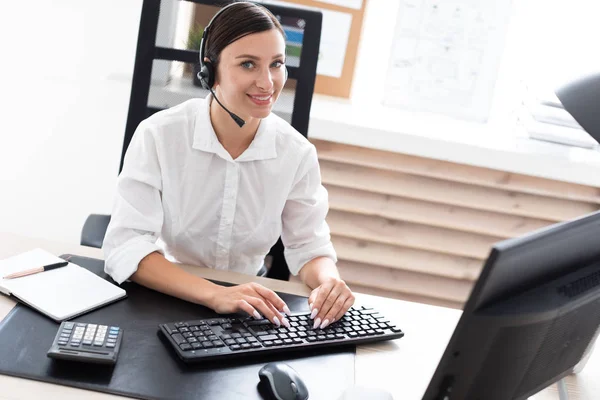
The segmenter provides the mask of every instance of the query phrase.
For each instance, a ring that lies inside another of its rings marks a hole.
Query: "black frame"
[[[153,60],[178,61],[195,64],[199,59],[199,51],[185,50],[155,46],[158,27],[161,1],[171,0],[144,0],[142,6],[128,114],[119,168],[119,174],[123,167],[125,154],[137,127],[145,118],[163,109],[148,106]],[[313,8],[289,4],[283,5],[256,1],[276,15],[289,15],[305,20],[304,34],[299,67],[288,67],[288,78],[295,79],[296,83],[291,124],[303,136],[308,137],[309,117],[315,83],[322,24],[322,11]],[[268,254],[273,258],[267,277],[288,281],[290,272],[284,257],[284,247],[280,238]],[[234,2],[220,0],[178,0],[221,7]]]
[[[161,0],[143,0],[142,8],[128,113],[119,169],[119,174],[123,167],[124,158],[131,139],[139,123],[153,113],[162,110],[148,106],[148,100],[150,89],[153,60],[179,61],[189,63],[196,63],[199,58],[199,51],[185,50],[155,46],[159,19]],[[257,2],[277,15],[292,14],[296,17],[304,19],[306,23],[299,67],[288,67],[288,77],[297,81],[295,92],[291,124],[294,128],[304,136],[308,138],[309,115],[314,90],[322,24],[322,13],[315,9],[286,4],[285,6],[266,2]],[[233,2],[218,0],[181,0],[195,3],[222,7]]]

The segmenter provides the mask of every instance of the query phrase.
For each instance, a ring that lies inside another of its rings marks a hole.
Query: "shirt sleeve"
[[[291,273],[296,276],[305,264],[315,258],[325,256],[337,263],[337,256],[332,244],[329,227],[325,219],[328,212],[328,193],[321,183],[321,178],[317,155],[315,147],[311,145],[310,150],[299,170],[298,177],[292,188],[285,205],[282,216],[282,241],[285,247],[284,254]]]
[[[116,192],[110,222],[103,243],[103,250],[105,258],[105,270],[116,282],[121,283],[126,280],[137,270],[139,262],[146,256],[155,251],[163,252],[156,243],[161,231],[163,222],[163,211],[161,198],[162,182],[157,147],[151,128],[143,122],[138,126],[127,149],[122,171],[118,178]]]

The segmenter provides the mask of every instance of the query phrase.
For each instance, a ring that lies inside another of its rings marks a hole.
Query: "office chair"
[[[170,75],[174,62],[188,63],[191,67],[198,62],[199,49],[191,50],[178,49],[170,43],[177,20],[177,10],[182,1],[186,1],[209,6],[223,6],[233,1],[211,0],[143,0],[129,107],[119,169],[121,173],[126,152],[135,130],[141,121],[158,111],[174,106],[193,97],[205,97],[209,91],[191,86],[192,77],[177,78]],[[301,134],[307,138],[310,111],[315,82],[323,13],[314,9],[288,4],[260,3],[277,16],[286,31],[288,54],[287,60],[288,78],[286,86],[274,108],[274,112],[287,121]],[[81,245],[101,248],[107,227],[110,221],[110,215],[98,214],[91,214],[84,223],[81,236]],[[269,253],[271,262],[267,273],[263,268],[263,274],[269,277],[288,281],[290,273],[284,257],[284,248],[280,238]]]

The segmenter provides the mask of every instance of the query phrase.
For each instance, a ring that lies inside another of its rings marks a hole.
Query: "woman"
[[[287,123],[270,112],[286,80],[284,32],[277,19],[265,8],[252,3],[240,2],[228,6],[214,17],[204,47],[204,64],[211,68],[214,78],[203,80],[211,81],[214,92],[205,99],[193,99],[158,113],[141,122],[130,143],[119,179],[112,217],[103,245],[106,259],[106,271],[119,283],[129,279],[152,289],[212,308],[219,313],[245,312],[257,318],[263,315],[276,325],[290,327],[285,315],[291,313],[283,300],[272,291],[256,283],[223,287],[183,271],[175,262],[236,271],[255,275],[262,267],[266,255],[280,235],[285,247],[285,257],[292,274],[297,275],[312,289],[309,301],[315,328],[323,328],[342,317],[354,302],[354,295],[340,277],[335,264],[337,260],[325,219],[328,209],[327,193],[320,180],[320,173],[315,147]],[[243,120],[242,124],[236,123],[226,108]]]

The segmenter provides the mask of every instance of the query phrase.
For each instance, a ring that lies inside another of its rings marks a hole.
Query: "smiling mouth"
[[[270,95],[263,96],[247,95],[253,99],[260,101],[266,101],[271,99],[272,95],[273,94],[268,94]]]

